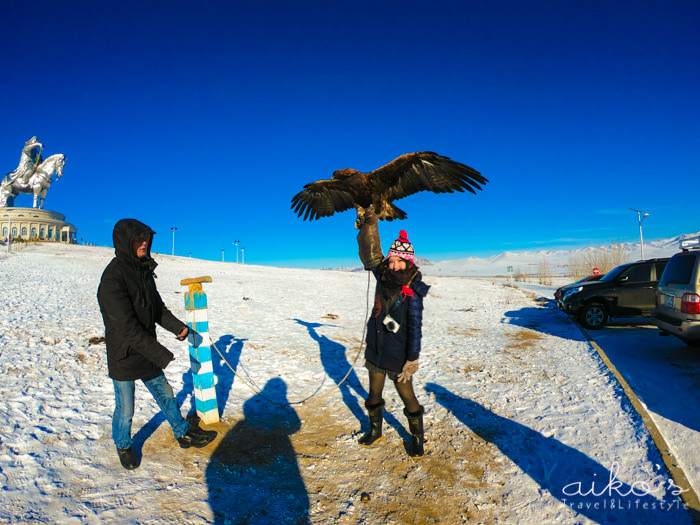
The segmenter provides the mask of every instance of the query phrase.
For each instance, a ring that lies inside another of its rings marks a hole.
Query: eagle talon
[[[359,230],[360,230],[363,224],[364,224],[365,216],[365,209],[360,206],[356,205],[357,218],[355,222],[355,228]]]

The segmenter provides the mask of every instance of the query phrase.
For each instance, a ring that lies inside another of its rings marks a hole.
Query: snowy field
[[[210,335],[237,376],[221,358],[214,359],[221,419],[217,441],[203,449],[181,450],[143,385],[137,385],[137,410],[134,422],[135,441],[143,456],[141,467],[129,473],[121,468],[111,439],[112,385],[107,375],[104,344],[90,344],[90,339],[104,334],[96,299],[97,283],[113,251],[98,247],[34,245],[16,253],[0,255],[3,308],[0,317],[0,469],[0,523],[114,523],[383,524],[387,523],[582,524],[691,524],[674,486],[646,429],[610,373],[573,323],[533,293],[486,279],[432,276],[425,279],[432,287],[426,302],[423,349],[414,387],[426,411],[426,457],[414,461],[406,455],[407,426],[400,401],[391,384],[386,387],[387,413],[386,438],[373,448],[358,447],[356,438],[367,427],[363,405],[367,383],[361,357],[346,381],[336,388],[358,355],[367,309],[367,274],[240,265],[158,255],[157,283],[165,303],[184,320],[182,278],[210,275],[214,282],[205,285],[209,303]],[[185,414],[193,408],[187,346],[163,330],[158,336],[178,357],[165,371]],[[303,404],[286,405],[312,397]]]

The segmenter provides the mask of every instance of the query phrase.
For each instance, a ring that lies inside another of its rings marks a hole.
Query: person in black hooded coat
[[[154,271],[157,265],[150,255],[154,231],[146,225],[135,219],[122,219],[114,226],[113,239],[116,255],[104,270],[98,289],[97,296],[104,323],[109,377],[113,380],[115,392],[115,407],[112,426],[113,437],[122,466],[127,469],[137,468],[140,463],[132,448],[131,427],[134,410],[135,380],[141,380],[152,394],[171,425],[175,436],[182,448],[207,446],[216,436],[217,432],[203,430],[195,425],[190,425],[182,416],[170,386],[162,372],[174,358],[173,354],[156,339],[156,323],[174,334],[181,341],[187,338],[189,331],[187,325],[175,317],[164,304],[156,288]]]
[[[422,282],[422,277],[415,263],[414,249],[403,229],[392,244],[387,256],[383,257],[378,230],[378,219],[371,207],[359,216],[360,231],[357,237],[360,257],[366,270],[372,271],[377,281],[374,307],[367,326],[365,365],[369,372],[369,394],[365,403],[369,416],[370,430],[358,440],[362,446],[371,446],[382,438],[383,414],[385,403],[382,397],[386,376],[392,380],[405,406],[404,413],[407,417],[412,438],[408,452],[411,457],[422,457],[424,453],[423,407],[419,404],[412,385],[412,375],[417,372],[419,356],[421,348],[423,301],[430,287]]]

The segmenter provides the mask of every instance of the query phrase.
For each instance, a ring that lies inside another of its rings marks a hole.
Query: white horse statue
[[[34,194],[33,207],[43,208],[45,197],[48,189],[52,181],[52,177],[54,173],[58,176],[56,180],[62,176],[66,157],[62,154],[54,154],[49,157],[39,164],[34,172],[25,182],[22,177],[13,177],[14,172],[6,176],[0,184],[0,207],[12,206],[15,197],[22,193]]]

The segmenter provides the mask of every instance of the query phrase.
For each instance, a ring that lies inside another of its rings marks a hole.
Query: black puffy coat
[[[98,290],[97,296],[105,327],[105,336],[108,361],[109,377],[116,380],[126,381],[155,378],[174,358],[173,354],[156,340],[156,323],[174,334],[179,334],[186,325],[172,314],[163,303],[155,285],[154,271],[157,264],[150,256],[153,232],[149,227],[135,219],[122,219],[114,226],[113,239],[116,257],[110,262],[103,273]],[[147,256],[139,260],[133,252],[132,242],[135,237],[143,233],[150,235]]]
[[[422,327],[423,299],[427,294],[430,287],[421,280],[422,276],[419,271],[409,286],[414,292],[412,296],[400,294],[389,312],[391,316],[400,326],[399,330],[395,333],[388,330],[383,323],[387,312],[380,310],[376,316],[370,317],[367,328],[365,358],[374,365],[389,370],[400,372],[407,361],[418,360],[421,349]],[[375,293],[375,300],[381,294],[382,282],[380,278],[383,265],[379,265],[371,269],[377,279],[377,285]]]

